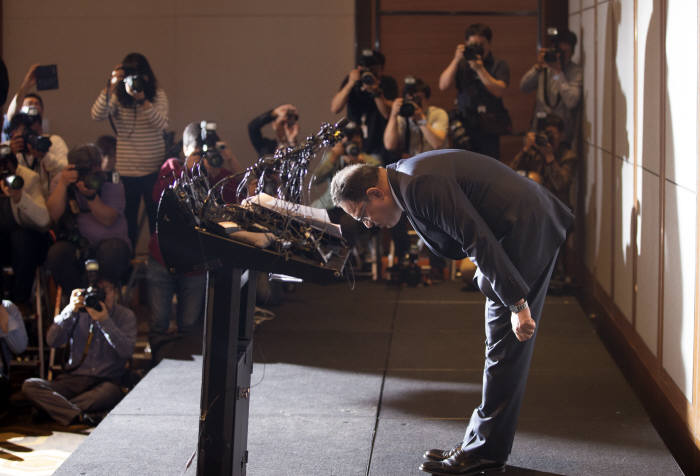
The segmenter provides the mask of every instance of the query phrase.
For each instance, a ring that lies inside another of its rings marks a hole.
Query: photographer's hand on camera
[[[72,291],[70,296],[69,305],[70,311],[74,313],[78,312],[85,307],[85,289],[77,288]]]
[[[25,142],[21,131],[18,130],[13,132],[10,141],[10,146],[12,153],[16,155],[22,153],[25,149]]]
[[[107,307],[104,301],[99,301],[100,307],[99,311],[91,307],[87,306],[86,305],[85,309],[93,321],[102,322],[106,320],[109,316],[109,312]]]

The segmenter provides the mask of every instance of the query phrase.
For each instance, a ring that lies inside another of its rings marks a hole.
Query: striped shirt
[[[109,108],[106,99],[106,94],[104,90],[100,93],[91,109],[91,116],[93,120],[105,120],[110,112],[117,132],[116,169],[122,176],[131,177],[140,177],[158,171],[165,158],[165,145],[162,133],[168,126],[168,113],[169,107],[166,94],[162,89],[158,89],[150,107],[139,105],[135,107],[125,107],[119,104],[115,96],[111,96]]]

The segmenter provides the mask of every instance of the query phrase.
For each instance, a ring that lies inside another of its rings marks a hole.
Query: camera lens
[[[18,190],[22,189],[24,185],[24,181],[22,177],[17,175],[9,175],[5,177],[5,181],[8,187],[13,190]]]
[[[366,71],[361,74],[361,78],[360,79],[363,84],[367,85],[371,85],[375,84],[375,79],[374,75],[370,72]]]
[[[399,110],[399,115],[406,118],[413,116],[415,113],[416,109],[413,103],[411,102],[404,102],[401,106]]]
[[[345,154],[351,156],[355,157],[359,156],[360,150],[358,145],[354,142],[348,142],[345,146]]]

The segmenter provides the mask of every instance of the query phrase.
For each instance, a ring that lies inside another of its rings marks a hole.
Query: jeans
[[[140,177],[121,177],[125,190],[125,209],[124,213],[127,221],[128,231],[129,238],[132,244],[132,249],[135,250],[139,235],[138,222],[138,213],[141,197],[143,198],[151,236],[155,230],[155,225],[157,208],[157,204],[153,201],[152,196],[153,189],[158,177],[158,171],[154,173]]]
[[[151,311],[150,334],[165,334],[169,326],[172,298],[177,293],[177,301],[176,319],[178,331],[182,333],[189,333],[198,330],[203,322],[204,302],[206,287],[206,274],[187,275],[183,274],[172,274],[157,260],[149,258],[147,269],[147,275],[149,302]]]

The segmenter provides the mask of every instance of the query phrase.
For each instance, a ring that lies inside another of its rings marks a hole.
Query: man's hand
[[[76,187],[81,194],[87,198],[94,198],[98,191],[87,188],[82,180],[75,182]]]
[[[78,180],[79,174],[76,169],[74,164],[69,164],[62,170],[59,176],[59,181],[65,188],[72,183],[74,183]]]
[[[87,312],[94,321],[98,321],[100,322],[106,320],[108,317],[108,312],[107,307],[103,301],[100,301],[101,308],[100,312],[90,307],[86,307]]]
[[[413,104],[415,109],[414,116],[413,114],[412,119],[416,122],[423,121],[427,120],[423,110],[418,104],[414,102]]]
[[[476,72],[478,72],[484,69],[483,60],[481,56],[482,55],[477,55],[476,59],[467,61],[471,69],[475,71]]]
[[[390,113],[390,115],[395,117],[398,116],[399,111],[404,102],[403,98],[398,98],[393,101]]]
[[[36,85],[35,71],[39,64],[35,64],[30,67],[23,80],[20,87],[20,91],[24,93],[28,92],[32,87]]]
[[[335,143],[331,150],[331,160],[338,161],[336,160],[345,154],[345,146],[346,142],[342,141]]]
[[[352,85],[354,85],[359,79],[360,81],[361,73],[361,68],[358,66],[350,71],[348,75],[348,83]]]
[[[467,46],[463,43],[459,43],[461,44],[458,44],[455,50],[455,52],[453,60],[454,61],[458,62],[464,55],[464,51],[466,47]]]
[[[532,131],[528,131],[525,136],[524,141],[523,151],[526,152],[528,151],[536,145],[535,139],[536,137],[536,133]]]
[[[84,289],[77,288],[72,291],[70,298],[69,305],[71,312],[77,312],[85,306]]]
[[[533,337],[535,331],[536,325],[535,321],[532,319],[529,308],[526,308],[518,313],[511,313],[511,322],[514,334],[519,341],[523,342]]]
[[[299,124],[296,120],[291,126],[287,120],[284,124],[284,129],[288,144],[295,145],[299,131]]]
[[[296,112],[295,107],[291,104],[283,104],[285,105],[280,105],[273,109],[272,114],[275,119],[281,119],[285,118],[288,112]]]
[[[24,140],[22,134],[14,132],[10,140],[10,146],[11,150],[15,155],[22,152],[24,150],[25,146]]]
[[[0,189],[3,195],[8,197],[11,199],[12,203],[17,204],[21,200],[22,194],[22,189],[16,190],[10,188],[7,184],[5,180],[0,180]]]

